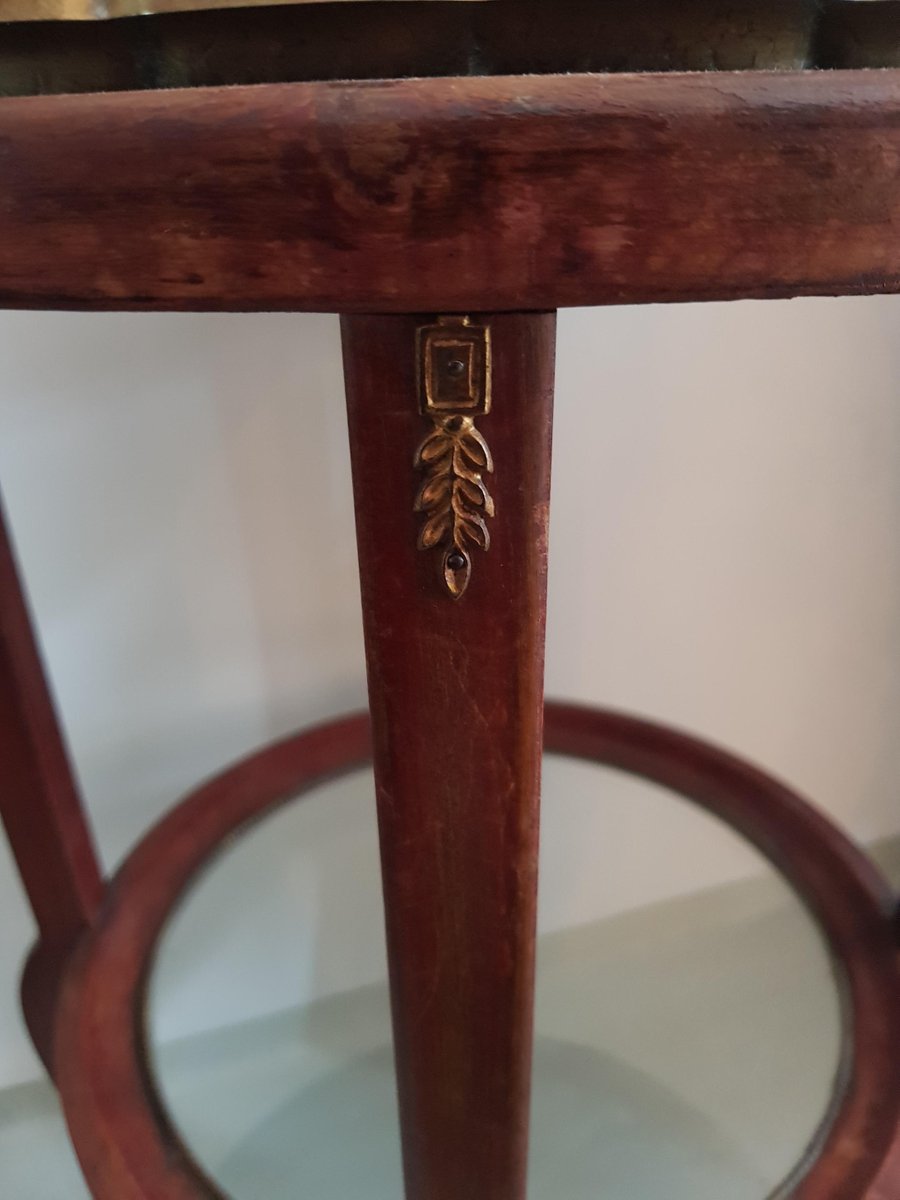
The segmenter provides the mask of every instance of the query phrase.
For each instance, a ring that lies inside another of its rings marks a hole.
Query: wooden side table
[[[301,6],[88,23],[7,24],[0,34],[0,64],[15,95],[0,99],[0,303],[11,306],[149,310],[273,309],[341,311],[371,712],[303,732],[240,763],[186,799],[141,841],[113,881],[102,880],[40,661],[7,534],[0,540],[0,753],[3,817],[41,931],[22,983],[28,1027],[59,1089],[84,1172],[98,1200],[197,1200],[221,1195],[184,1149],[159,1100],[147,1066],[141,1010],[159,930],[190,880],[222,841],[294,793],[375,758],[407,1200],[521,1200],[525,1193],[533,988],[539,771],[542,747],[619,767],[665,785],[722,816],[773,859],[817,917],[838,963],[846,1010],[845,1066],[815,1144],[778,1194],[806,1200],[894,1200],[900,1192],[900,991],[894,897],[873,866],[830,823],[782,785],[719,750],[637,719],[543,702],[542,671],[555,309],[560,306],[900,290],[900,17],[896,3],[745,3],[547,5],[524,3]]]

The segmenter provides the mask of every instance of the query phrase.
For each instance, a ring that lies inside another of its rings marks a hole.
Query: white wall
[[[547,691],[639,711],[688,727],[758,760],[813,796],[862,840],[900,831],[900,671],[900,337],[900,298],[574,311],[560,317]],[[0,313],[0,475],[57,692],[106,864],[111,866],[183,789],[268,737],[364,702],[364,678],[336,320],[288,315],[160,316]],[[166,948],[157,1005],[158,1025],[166,1037],[210,1027],[378,977],[382,970],[374,833],[366,779],[335,787],[331,802],[287,811],[239,848],[201,891]],[[555,928],[753,871],[756,860],[711,822],[643,788],[572,765],[551,765],[546,783],[543,924]],[[0,866],[0,1085],[37,1073],[15,1009],[16,976],[33,928],[4,847]]]

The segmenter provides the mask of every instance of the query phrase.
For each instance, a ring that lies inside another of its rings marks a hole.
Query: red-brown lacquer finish
[[[417,548],[423,517],[413,509],[421,479],[413,467],[415,449],[433,426],[419,412],[416,382],[416,330],[434,317],[359,317],[343,319],[344,350],[386,909],[408,1200],[514,1200],[524,1195],[531,1043],[550,436],[555,316],[508,314],[474,318],[491,331],[493,406],[477,425],[494,457],[489,487],[495,503],[489,551],[473,545],[471,581],[459,600],[448,594],[441,572],[442,553]]]
[[[73,944],[97,911],[103,888],[99,868],[43,668],[6,525],[0,511],[0,809],[15,858],[39,928],[39,939],[28,961],[22,983],[23,1008],[33,1040],[48,1068],[52,1067],[51,1031],[60,975]]]
[[[572,305],[900,290],[900,69],[875,71],[769,71],[383,80],[0,99],[0,303],[8,306],[176,309],[287,309],[376,312],[544,309]]]

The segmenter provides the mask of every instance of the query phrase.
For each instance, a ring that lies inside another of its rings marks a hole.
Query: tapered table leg
[[[532,1033],[539,784],[543,706],[543,662],[550,441],[555,325],[554,314],[506,314],[451,318],[359,316],[344,318],[342,326],[376,778],[407,1200],[520,1200],[524,1196]]]
[[[51,1067],[51,1035],[58,983],[71,948],[83,928],[93,919],[104,891],[100,871],[44,673],[6,526],[0,511],[0,809],[14,855],[39,928],[39,938],[26,967],[22,988],[23,1007],[32,1038],[46,1064]]]

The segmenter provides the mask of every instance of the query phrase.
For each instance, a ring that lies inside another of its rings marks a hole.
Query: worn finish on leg
[[[23,1007],[33,1040],[46,1065],[50,1065],[52,1024],[60,975],[75,940],[97,911],[103,892],[100,870],[41,662],[8,532],[0,512],[0,811],[39,929],[39,939],[27,964],[22,987]]]
[[[490,548],[471,547],[472,573],[464,594],[455,599],[447,590],[441,552],[418,549],[423,514],[413,509],[422,480],[413,456],[433,424],[420,414],[416,381],[416,332],[435,318],[352,316],[343,320],[345,366],[379,814],[407,1200],[519,1200],[524,1196],[532,1025],[550,434],[555,326],[554,314],[472,315],[472,322],[490,329],[493,387],[490,412],[477,418],[478,431],[492,451]]]

